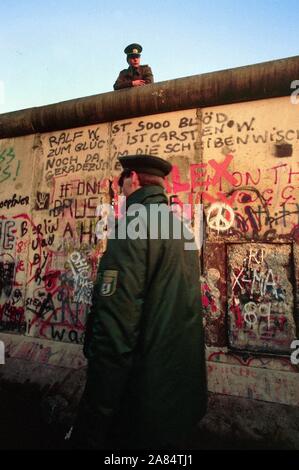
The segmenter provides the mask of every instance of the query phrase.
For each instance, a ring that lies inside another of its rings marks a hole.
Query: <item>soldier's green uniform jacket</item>
[[[89,361],[88,378],[83,400],[87,406],[88,414],[85,438],[90,440],[92,446],[100,448],[107,433],[115,433],[123,437],[125,448],[166,448],[172,443],[180,441],[205,413],[207,400],[206,375],[199,275],[199,265],[198,250],[184,250],[185,239],[161,239],[151,239],[149,235],[151,227],[145,224],[146,239],[109,239],[107,249],[100,262],[93,298],[93,305],[88,319],[84,351]],[[150,205],[162,205],[170,217],[171,223],[178,220],[170,210],[164,190],[159,186],[143,186],[128,197],[126,217],[118,222],[118,237],[121,232],[121,224],[135,224],[134,204],[143,204],[146,212],[145,220],[149,215]],[[174,230],[170,224],[170,234]]]
[[[139,79],[145,80],[146,84],[149,84],[154,82],[152,71],[150,66],[146,65],[140,65],[137,69],[131,66],[128,68],[121,71],[114,85],[114,90],[118,90],[124,88],[128,88],[133,86],[132,83],[133,80],[141,80]]]

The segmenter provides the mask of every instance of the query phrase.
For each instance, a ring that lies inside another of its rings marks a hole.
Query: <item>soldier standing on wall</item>
[[[140,65],[140,57],[142,49],[141,45],[135,43],[127,46],[124,51],[127,55],[127,61],[130,67],[121,71],[114,85],[114,90],[120,90],[118,89],[133,87],[146,85],[154,82],[154,80],[151,68],[147,65]]]

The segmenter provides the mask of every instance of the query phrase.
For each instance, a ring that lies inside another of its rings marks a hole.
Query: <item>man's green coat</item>
[[[147,238],[127,239],[109,239],[107,249],[100,262],[91,311],[88,321],[84,349],[85,354],[89,361],[87,384],[83,401],[88,404],[90,415],[97,418],[96,432],[102,433],[101,439],[109,432],[121,435],[129,448],[142,448],[167,447],[183,438],[205,413],[207,399],[206,374],[199,275],[199,259],[197,250],[185,250],[186,239],[162,239],[161,225],[158,231],[158,239],[150,239],[150,231],[156,231],[149,217],[151,209],[162,208],[170,216],[170,237],[173,237],[174,226],[183,228],[182,224],[169,208],[164,191],[160,186],[145,186],[133,193],[127,200],[127,214],[118,224],[116,232],[119,238],[124,227],[142,234]],[[144,211],[138,226],[134,204],[142,204]]]
[[[154,82],[153,74],[150,66],[146,65],[141,65],[137,68],[133,68],[135,67],[129,66],[128,68],[121,71],[113,87],[115,91],[116,90],[132,87],[132,80],[144,80],[146,85]]]

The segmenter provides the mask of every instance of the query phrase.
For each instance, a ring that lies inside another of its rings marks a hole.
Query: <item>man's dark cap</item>
[[[135,43],[128,45],[124,50],[125,54],[127,54],[127,57],[132,58],[136,57],[140,57],[140,55],[142,51],[142,46],[136,43]]]
[[[137,173],[142,173],[151,174],[157,176],[164,177],[169,174],[172,169],[171,163],[159,157],[150,155],[131,155],[127,156],[122,156],[118,158],[123,168],[133,171]]]

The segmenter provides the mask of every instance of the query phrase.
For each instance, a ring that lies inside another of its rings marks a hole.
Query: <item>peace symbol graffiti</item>
[[[233,209],[228,205],[224,203],[213,203],[209,208],[207,212],[207,222],[209,227],[219,232],[228,230],[233,224],[235,216]]]

